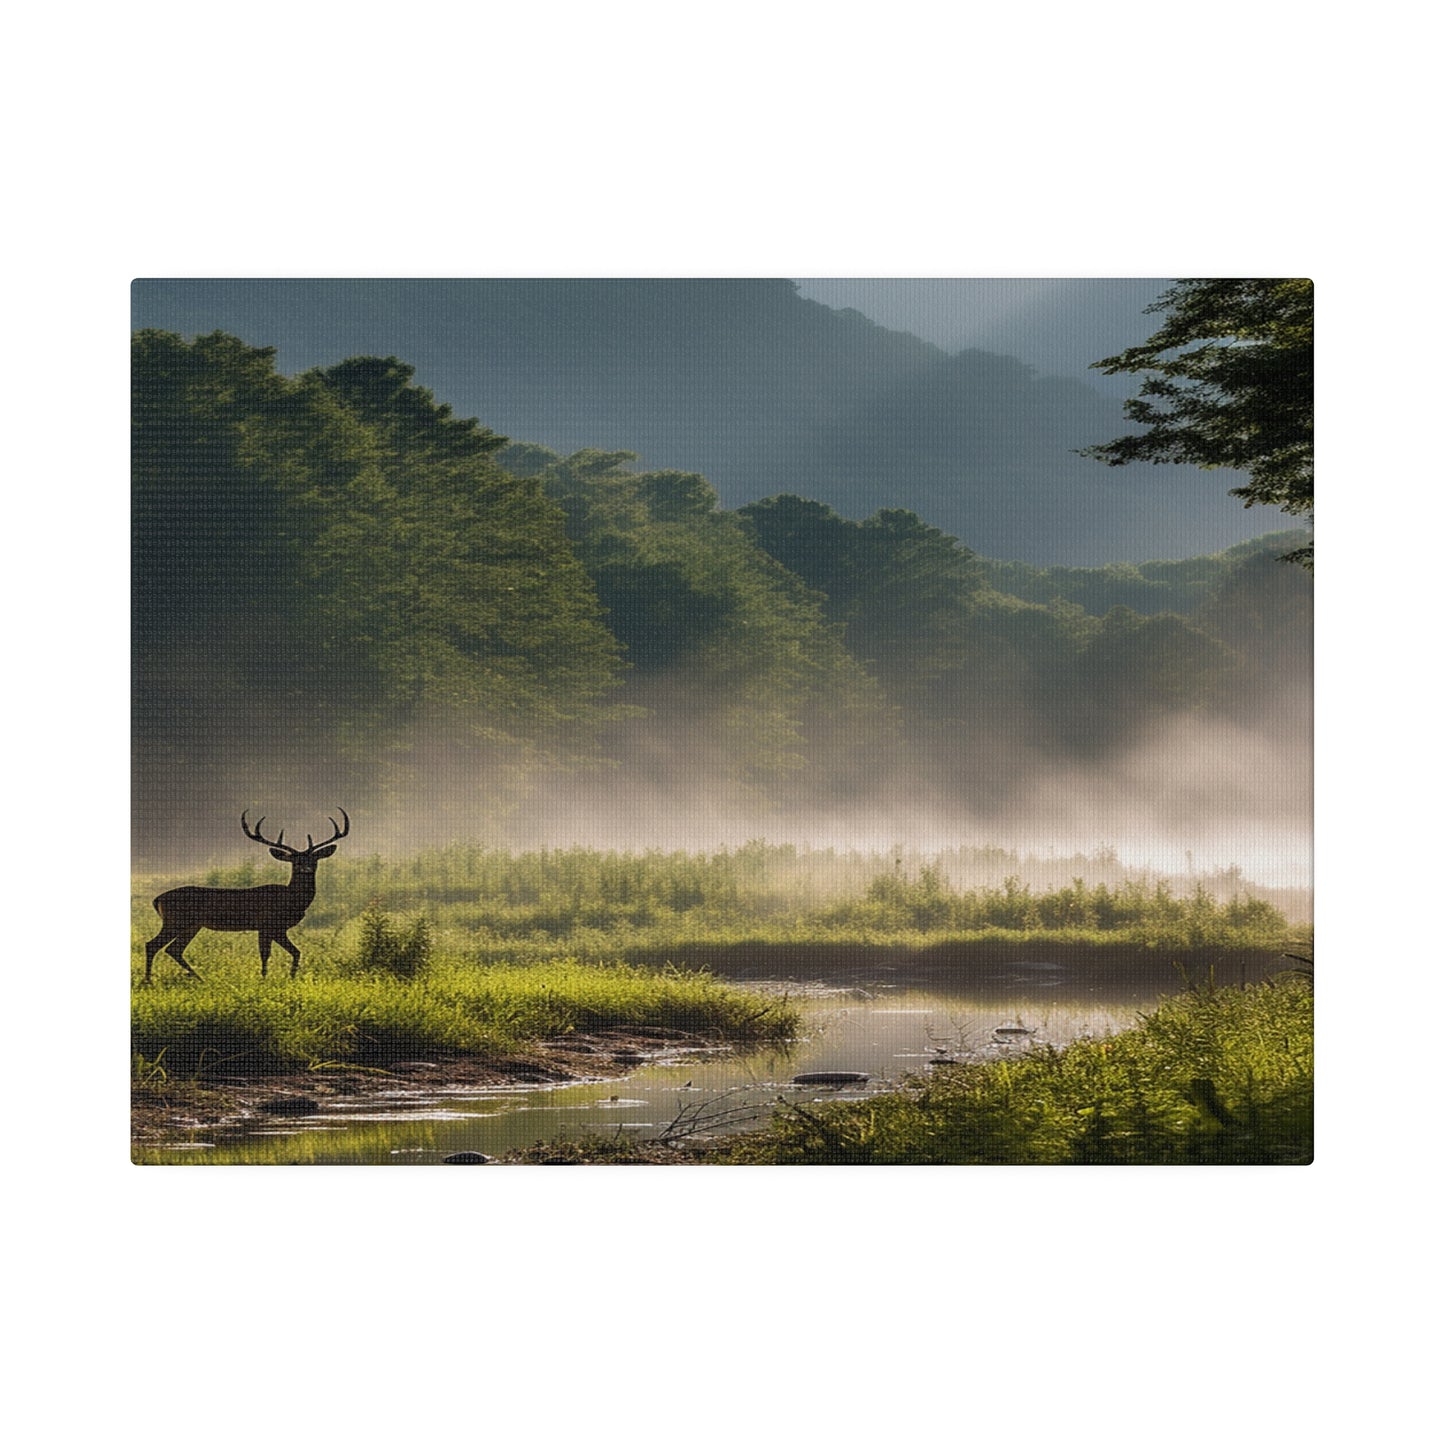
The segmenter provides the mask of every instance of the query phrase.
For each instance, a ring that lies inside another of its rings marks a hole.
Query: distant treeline
[[[275,372],[272,352],[219,333],[194,340],[143,330],[134,346],[135,793],[141,851],[173,836],[185,810],[229,809],[237,795],[363,800],[442,795],[469,829],[483,803],[499,816],[543,773],[603,767],[644,778],[677,767],[770,805],[846,803],[875,791],[887,772],[927,779],[936,797],[987,797],[1021,753],[1089,760],[1126,746],[1161,719],[1185,714],[1240,719],[1309,684],[1310,577],[1272,561],[1284,543],[1270,538],[1203,559],[1091,570],[989,562],[907,510],[851,521],[816,501],[783,494],[726,513],[700,474],[634,470],[632,454],[589,450],[562,457],[451,416],[397,359],[358,358],[289,379]]]

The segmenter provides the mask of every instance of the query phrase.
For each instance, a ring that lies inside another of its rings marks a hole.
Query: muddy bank
[[[329,1102],[386,1095],[394,1098],[399,1090],[419,1095],[450,1089],[547,1086],[623,1077],[644,1063],[699,1049],[716,1049],[717,1041],[662,1028],[640,1028],[569,1034],[499,1057],[444,1055],[398,1061],[385,1068],[345,1065],[254,1077],[230,1076],[210,1080],[133,1087],[130,1138],[136,1145],[158,1145],[221,1135],[279,1119],[308,1117],[323,1112]]]

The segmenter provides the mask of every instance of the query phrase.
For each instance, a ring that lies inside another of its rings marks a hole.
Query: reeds
[[[338,859],[331,863],[304,926],[307,935],[345,934],[344,947],[365,952],[356,921],[370,912],[404,915],[408,929],[424,917],[436,943],[481,958],[599,956],[692,943],[755,942],[919,943],[1007,935],[1019,940],[1123,943],[1148,947],[1277,948],[1292,935],[1281,912],[1233,875],[1221,875],[1214,888],[1150,876],[1120,876],[1116,859],[1076,858],[1077,872],[1067,884],[1031,884],[1021,876],[1033,861],[996,850],[960,850],[934,857],[838,852],[756,842],[715,852],[614,852],[574,847],[516,853],[464,844],[424,851],[402,861]],[[238,869],[214,869],[203,881],[214,886],[247,886],[265,880],[251,859]],[[138,902],[137,929],[154,931],[147,899],[169,880],[150,880]],[[1060,860],[1049,860],[1041,876],[1056,875]],[[387,955],[385,940],[374,940],[373,955]],[[964,882],[992,874],[993,882]]]

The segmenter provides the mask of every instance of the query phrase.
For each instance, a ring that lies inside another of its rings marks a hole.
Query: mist
[[[847,797],[768,800],[738,780],[720,751],[709,755],[683,734],[653,720],[634,730],[631,758],[562,773],[548,768],[506,783],[438,739],[418,735],[409,741],[404,779],[368,804],[285,785],[265,797],[235,791],[230,812],[247,806],[293,837],[325,833],[339,803],[353,818],[345,850],[354,857],[404,858],[427,848],[460,842],[518,850],[582,847],[602,850],[711,852],[757,841],[872,859],[877,869],[937,860],[957,888],[997,885],[1010,875],[1038,888],[1116,882],[1125,877],[1203,886],[1226,898],[1238,890],[1269,900],[1298,922],[1311,914],[1311,757],[1307,717],[1274,714],[1252,726],[1224,719],[1176,718],[1163,722],[1128,747],[1092,760],[1059,760],[991,738],[909,766],[880,751],[871,784],[852,779]],[[240,858],[251,851],[230,817],[212,815],[210,829],[193,829],[194,843],[211,861]],[[800,861],[826,887],[830,860],[816,857]],[[180,862],[177,849],[164,849],[171,866]],[[838,874],[856,883],[856,868]]]
[[[715,715],[679,682],[660,677],[645,695],[650,707],[616,725],[603,740],[605,756],[560,767],[544,758],[522,767],[504,751],[492,757],[443,730],[419,724],[392,745],[378,787],[372,758],[363,769],[285,747],[235,758],[136,793],[136,864],[171,871],[254,856],[237,825],[242,808],[295,839],[325,834],[341,806],[352,816],[347,854],[397,859],[456,842],[520,850],[582,847],[603,850],[712,852],[756,841],[887,859],[943,859],[956,886],[995,885],[1011,874],[1035,886],[1114,882],[1123,876],[1203,883],[1225,893],[1244,886],[1301,921],[1310,915],[1313,756],[1308,694],[1288,685],[1268,690],[1235,716],[1179,715],[1161,718],[1125,742],[1106,740],[1069,755],[1020,728],[962,729],[930,749],[888,740],[822,757],[767,786],[744,772]]]
[[[1165,873],[1214,872],[1238,866],[1250,880],[1270,887],[1307,888],[1310,877],[1309,757],[1297,744],[1226,723],[1187,720],[1171,722],[1123,754],[1091,764],[1050,762],[1034,756],[1015,759],[1013,775],[990,777],[988,805],[947,795],[968,792],[967,774],[948,776],[946,761],[910,777],[880,758],[878,786],[842,804],[751,807],[726,780],[709,776],[683,748],[667,765],[658,760],[646,778],[633,773],[556,781],[543,785],[508,828],[513,839],[527,846],[702,850],[759,839],[817,849],[886,853],[899,848],[931,856],[946,850],[1000,848],[1039,858],[1112,853],[1131,868]]]
[[[1144,311],[1170,283],[1157,278],[1064,279],[1060,278],[872,279],[809,278],[798,281],[801,296],[836,309],[851,308],[889,329],[907,332],[950,352],[976,348],[1019,358],[1045,376],[1067,377],[1116,396],[1131,396],[1135,383],[1129,375],[1110,376],[1092,367],[1099,358],[1145,342],[1155,323]]]

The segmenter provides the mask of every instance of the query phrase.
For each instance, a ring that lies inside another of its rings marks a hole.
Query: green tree
[[[1078,688],[1102,701],[1117,731],[1150,718],[1196,711],[1223,697],[1239,663],[1228,647],[1186,619],[1168,612],[1145,617],[1125,607],[1115,607],[1103,618],[1079,657]]]
[[[739,513],[764,551],[822,595],[824,616],[843,627],[848,648],[899,702],[911,700],[939,676],[957,670],[965,651],[964,623],[982,585],[982,566],[970,550],[910,512],[901,509],[881,510],[862,523],[844,518],[823,503],[784,494],[744,506]]]
[[[1181,279],[1145,310],[1165,315],[1164,325],[1144,343],[1093,364],[1107,374],[1145,373],[1139,396],[1125,402],[1126,415],[1144,429],[1085,450],[1083,454],[1117,466],[1140,460],[1237,469],[1248,473],[1249,484],[1230,491],[1248,506],[1271,503],[1290,515],[1311,516],[1313,508],[1313,283],[1304,279]],[[1309,545],[1289,552],[1282,559],[1312,566],[1313,550]]]
[[[324,600],[309,575],[312,497],[322,492],[347,493],[377,485],[377,445],[366,427],[318,388],[297,386],[274,372],[273,353],[219,333],[187,342],[169,333],[143,330],[134,338],[132,431],[134,786],[137,837],[143,847],[184,832],[189,816],[254,788],[292,796],[304,777],[329,796],[356,799],[365,767],[353,750],[356,722],[382,692],[364,651],[335,635],[319,615]]]
[[[537,468],[546,492],[566,514],[568,536],[595,584],[607,621],[630,669],[624,700],[642,712],[611,735],[618,757],[659,760],[680,754],[708,760],[732,786],[777,798],[789,786],[819,794],[873,764],[870,748],[893,724],[876,685],[843,644],[842,629],[823,614],[818,595],[760,548],[738,517],[718,510],[716,494],[702,476],[674,471],[633,472],[634,453],[585,450],[549,461],[534,447],[504,452],[503,464]]]
[[[591,752],[618,669],[618,647],[604,625],[594,587],[567,540],[562,513],[534,480],[515,479],[491,458],[504,441],[434,402],[401,362],[364,357],[291,379],[275,373],[273,352],[218,333],[189,342],[167,332],[138,332],[133,349],[134,666],[137,833],[144,846],[175,828],[184,801],[196,811],[241,797],[294,797],[303,791],[358,801],[444,765],[478,781],[474,797],[454,787],[458,808],[476,813],[478,795],[499,798],[531,769]]]
[[[508,446],[508,439],[480,426],[476,419],[454,418],[450,406],[436,402],[431,392],[412,383],[415,368],[395,358],[353,357],[318,373],[363,421],[378,425],[386,434],[394,449],[400,454],[463,458],[493,455]]]
[[[539,480],[511,476],[491,459],[507,442],[471,420],[458,420],[425,389],[412,384],[413,368],[392,358],[365,357],[302,378],[324,385],[367,424],[379,443],[378,469],[385,482],[368,507],[333,509],[317,539],[316,556],[329,570],[322,591],[345,596],[340,609],[373,640],[386,639],[397,682],[411,706],[472,732],[554,751],[585,743],[599,700],[615,682],[618,649],[604,627],[595,588],[567,540],[563,512],[543,494]]]
[[[1245,668],[1232,694],[1232,705],[1248,713],[1257,709],[1262,698],[1279,697],[1297,698],[1307,710],[1312,678],[1313,616],[1311,579],[1297,569],[1275,567],[1265,555],[1255,554],[1245,558],[1221,580],[1195,620],[1200,626],[1236,652]]]

